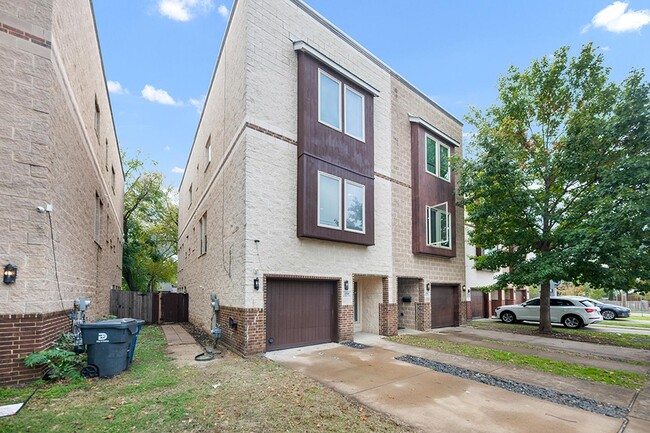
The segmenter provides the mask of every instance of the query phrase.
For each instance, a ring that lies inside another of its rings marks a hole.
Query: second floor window
[[[426,242],[427,246],[446,248],[451,249],[451,214],[448,209],[448,203],[446,202],[433,206],[426,206],[426,214],[427,212]]]
[[[199,232],[200,242],[200,255],[206,254],[207,250],[207,213],[201,217],[200,222],[200,228]]]
[[[341,229],[341,179],[337,177],[322,172],[318,172],[318,226],[336,229]]]

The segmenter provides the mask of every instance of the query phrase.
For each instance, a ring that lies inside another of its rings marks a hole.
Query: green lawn
[[[166,354],[166,343],[159,326],[144,327],[138,338],[135,360],[128,371],[111,379],[79,380],[62,384],[44,384],[28,404],[18,415],[0,419],[0,432],[156,432],[190,432],[361,431],[402,432],[410,430],[347,399],[301,374],[282,367],[262,357],[251,357],[246,359],[230,354],[223,359],[198,366],[176,366]],[[0,388],[0,405],[21,402],[30,394],[33,386],[21,388]]]
[[[637,334],[605,332],[587,328],[574,329],[570,329],[559,326],[554,326],[552,334],[544,335],[549,337],[593,343],[650,350],[650,336],[646,336]],[[505,332],[530,335],[538,335],[538,324],[508,324],[497,321],[470,321],[466,325],[482,329],[490,329]]]
[[[456,355],[502,363],[533,370],[547,372],[561,376],[572,377],[632,389],[640,389],[645,383],[647,376],[628,372],[605,370],[574,363],[563,362],[537,356],[526,355],[508,351],[487,348],[441,340],[424,335],[405,335],[387,338],[391,341],[439,351]]]
[[[650,329],[650,323],[642,323],[630,321],[627,319],[615,319],[615,320],[599,322],[597,326],[603,325],[606,326],[611,326],[632,327],[646,329]]]
[[[616,319],[617,321],[620,320],[635,320],[650,321],[650,313],[645,313],[645,315],[632,314],[629,319]]]

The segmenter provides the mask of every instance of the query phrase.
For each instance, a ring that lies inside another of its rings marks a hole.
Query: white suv
[[[562,323],[567,328],[577,328],[602,321],[603,317],[600,313],[600,309],[584,298],[572,296],[558,296],[550,298],[551,323]],[[513,323],[519,321],[532,321],[539,322],[540,312],[540,298],[534,298],[521,304],[509,305],[497,307],[495,311],[496,316],[506,323]]]

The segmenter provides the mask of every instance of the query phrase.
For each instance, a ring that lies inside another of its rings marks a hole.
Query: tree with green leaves
[[[551,332],[549,302],[551,281],[571,281],[577,284],[589,283],[592,288],[646,291],[650,277],[650,89],[642,71],[633,70],[620,84],[611,80],[602,55],[590,44],[583,47],[576,57],[570,57],[568,47],[559,48],[553,55],[536,60],[525,70],[512,67],[498,82],[498,103],[484,110],[473,109],[467,120],[477,130],[469,145],[471,157],[457,164],[461,174],[459,186],[460,204],[465,206],[467,221],[476,227],[469,235],[471,243],[493,251],[475,259],[477,267],[494,270],[505,268],[492,289],[541,285],[540,332]]]
[[[129,160],[123,155],[125,163],[125,189],[123,222],[124,226],[123,282],[129,291],[152,292],[159,282],[176,282],[176,263],[178,220],[178,208],[173,199],[173,190],[169,187],[165,187],[163,175],[154,171],[148,171],[139,156]]]

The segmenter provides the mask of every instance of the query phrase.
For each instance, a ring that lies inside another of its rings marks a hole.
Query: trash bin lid
[[[83,323],[79,325],[81,329],[107,329],[105,328],[114,329],[129,329],[133,333],[136,331],[138,322],[136,319],[128,318],[124,318],[120,319],[114,319],[102,320],[90,323]]]

